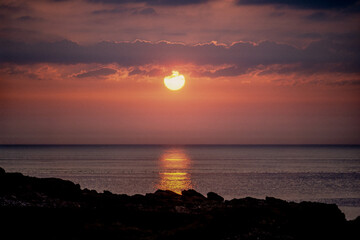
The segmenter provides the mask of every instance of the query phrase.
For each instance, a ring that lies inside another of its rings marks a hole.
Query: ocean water
[[[182,190],[192,188],[204,194],[211,191],[218,193],[226,199],[248,197],[263,198],[270,196],[296,202],[303,201],[314,201],[337,204],[349,220],[360,215],[360,146],[320,145],[289,146],[265,145],[191,145],[187,146],[131,145],[29,145],[6,146],[2,145],[0,149],[0,166],[9,172],[20,172],[26,175],[41,177],[55,177],[69,180],[80,184],[82,188],[94,189],[100,192],[108,190],[114,193],[137,194],[143,194],[153,192],[157,189],[167,189],[180,193]]]

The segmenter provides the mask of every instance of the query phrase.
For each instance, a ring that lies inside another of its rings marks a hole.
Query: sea
[[[269,196],[295,202],[312,201],[337,204],[348,220],[354,219],[360,215],[360,145],[354,145],[0,145],[0,166],[8,172],[20,172],[26,175],[38,177],[54,177],[69,180],[79,184],[83,188],[94,189],[99,192],[106,190],[114,193],[131,195],[151,193],[158,189],[171,190],[178,193],[186,189],[193,189],[205,195],[209,192],[215,192],[227,199],[250,197],[262,199]]]

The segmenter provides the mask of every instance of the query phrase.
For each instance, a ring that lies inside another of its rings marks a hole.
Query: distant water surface
[[[56,177],[69,180],[80,184],[82,188],[94,189],[98,191],[108,190],[115,193],[142,194],[153,192],[157,189],[167,189],[180,193],[182,190],[192,188],[204,194],[210,191],[216,192],[227,199],[247,197],[263,198],[270,196],[292,201],[318,201],[328,203],[336,203],[345,214],[348,219],[353,219],[360,214],[360,146],[308,145],[303,146],[235,145],[195,145],[189,146],[126,145],[27,145],[7,146],[3,145],[0,149],[0,166],[9,172],[20,172],[26,175],[41,177]]]

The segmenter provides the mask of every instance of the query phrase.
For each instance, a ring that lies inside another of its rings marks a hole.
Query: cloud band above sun
[[[213,77],[241,75],[259,66],[282,65],[276,71],[301,72],[306,73],[330,71],[332,72],[355,73],[360,73],[360,51],[355,45],[352,49],[350,42],[339,43],[331,41],[315,41],[303,48],[297,48],[291,45],[267,41],[257,43],[247,42],[236,42],[228,46],[212,42],[203,44],[191,45],[161,41],[154,43],[146,41],[122,42],[103,42],[85,46],[69,41],[65,41],[29,44],[21,42],[1,41],[0,48],[1,55],[0,62],[5,63],[25,64],[32,63],[57,63],[62,64],[95,63],[105,64],[116,63],[122,66],[140,66],[150,64],[158,64],[167,66],[184,64],[207,65],[228,65],[229,67],[207,74]]]

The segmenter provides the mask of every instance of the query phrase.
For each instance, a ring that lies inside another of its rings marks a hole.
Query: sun
[[[185,77],[182,75],[177,71],[172,71],[172,75],[168,76],[167,75],[164,79],[164,83],[167,88],[173,91],[176,91],[181,89],[185,84]]]

